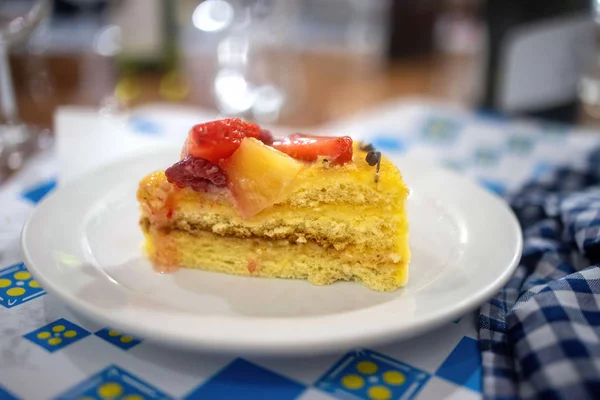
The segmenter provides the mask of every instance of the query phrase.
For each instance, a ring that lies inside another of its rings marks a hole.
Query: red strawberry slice
[[[253,137],[259,139],[266,136],[257,124],[251,123],[235,118],[228,118],[195,125],[188,134],[188,139],[186,142],[186,153],[194,157],[204,159],[216,164],[222,160],[227,158],[236,151],[244,137]]]
[[[351,138],[347,136],[341,137],[321,137],[297,134],[293,134],[288,138],[281,140],[274,141],[272,146],[276,149],[298,160],[310,162],[316,161],[319,156],[325,157],[333,164],[343,164],[352,161],[353,151]]]

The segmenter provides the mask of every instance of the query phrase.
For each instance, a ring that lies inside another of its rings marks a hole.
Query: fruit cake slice
[[[405,206],[408,190],[398,169],[384,156],[368,145],[355,143],[348,137],[316,137],[296,134],[278,141],[257,125],[237,119],[225,119],[197,125],[190,130],[179,160],[166,170],[151,173],[140,182],[137,195],[141,210],[141,226],[146,238],[145,246],[148,256],[160,267],[166,269],[178,266],[248,276],[305,279],[319,286],[337,281],[357,281],[377,291],[392,291],[407,284],[410,255],[408,240],[408,224]]]

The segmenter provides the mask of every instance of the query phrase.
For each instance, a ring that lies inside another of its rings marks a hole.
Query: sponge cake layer
[[[146,236],[146,250],[150,258],[162,265],[174,265],[230,274],[268,278],[306,279],[313,284],[324,285],[337,281],[358,281],[377,291],[391,291],[406,284],[408,277],[408,263],[403,261],[397,262],[378,260],[376,255],[366,256],[360,253],[327,249],[314,243],[294,244],[284,241],[261,239],[245,239],[221,236],[208,232],[199,231],[194,233],[176,230],[165,230],[157,229],[148,224],[141,224]]]

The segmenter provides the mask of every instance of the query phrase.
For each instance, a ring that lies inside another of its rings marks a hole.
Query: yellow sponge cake
[[[180,158],[170,169],[150,173],[140,183],[137,195],[141,211],[140,225],[145,234],[147,255],[158,265],[166,269],[179,266],[231,274],[272,278],[305,279],[320,286],[338,281],[357,281],[377,291],[390,291],[406,285],[411,252],[408,245],[408,224],[405,207],[408,190],[397,168],[386,158],[369,146],[352,142],[350,138],[327,138],[296,135],[278,141],[255,125],[234,118],[196,125],[190,132]]]

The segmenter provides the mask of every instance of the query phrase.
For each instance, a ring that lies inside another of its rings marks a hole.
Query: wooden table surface
[[[473,82],[473,63],[471,57],[456,55],[428,55],[390,63],[344,54],[324,54],[309,53],[298,55],[295,61],[295,81],[300,83],[293,106],[276,122],[299,127],[310,127],[365,110],[387,100],[402,97],[427,96],[457,104],[468,105],[470,86]],[[128,86],[132,95],[127,105],[133,106],[147,102],[172,101],[217,110],[211,88],[214,71],[213,64],[205,60],[189,57],[181,62],[179,70],[190,91],[184,96],[176,99],[167,99],[161,94],[160,85],[163,74],[155,72],[147,72],[134,75],[124,80],[112,60],[95,55],[13,56],[11,61],[20,114],[22,120],[52,129],[53,112],[57,107],[67,105],[81,105],[99,107],[106,97]]]

